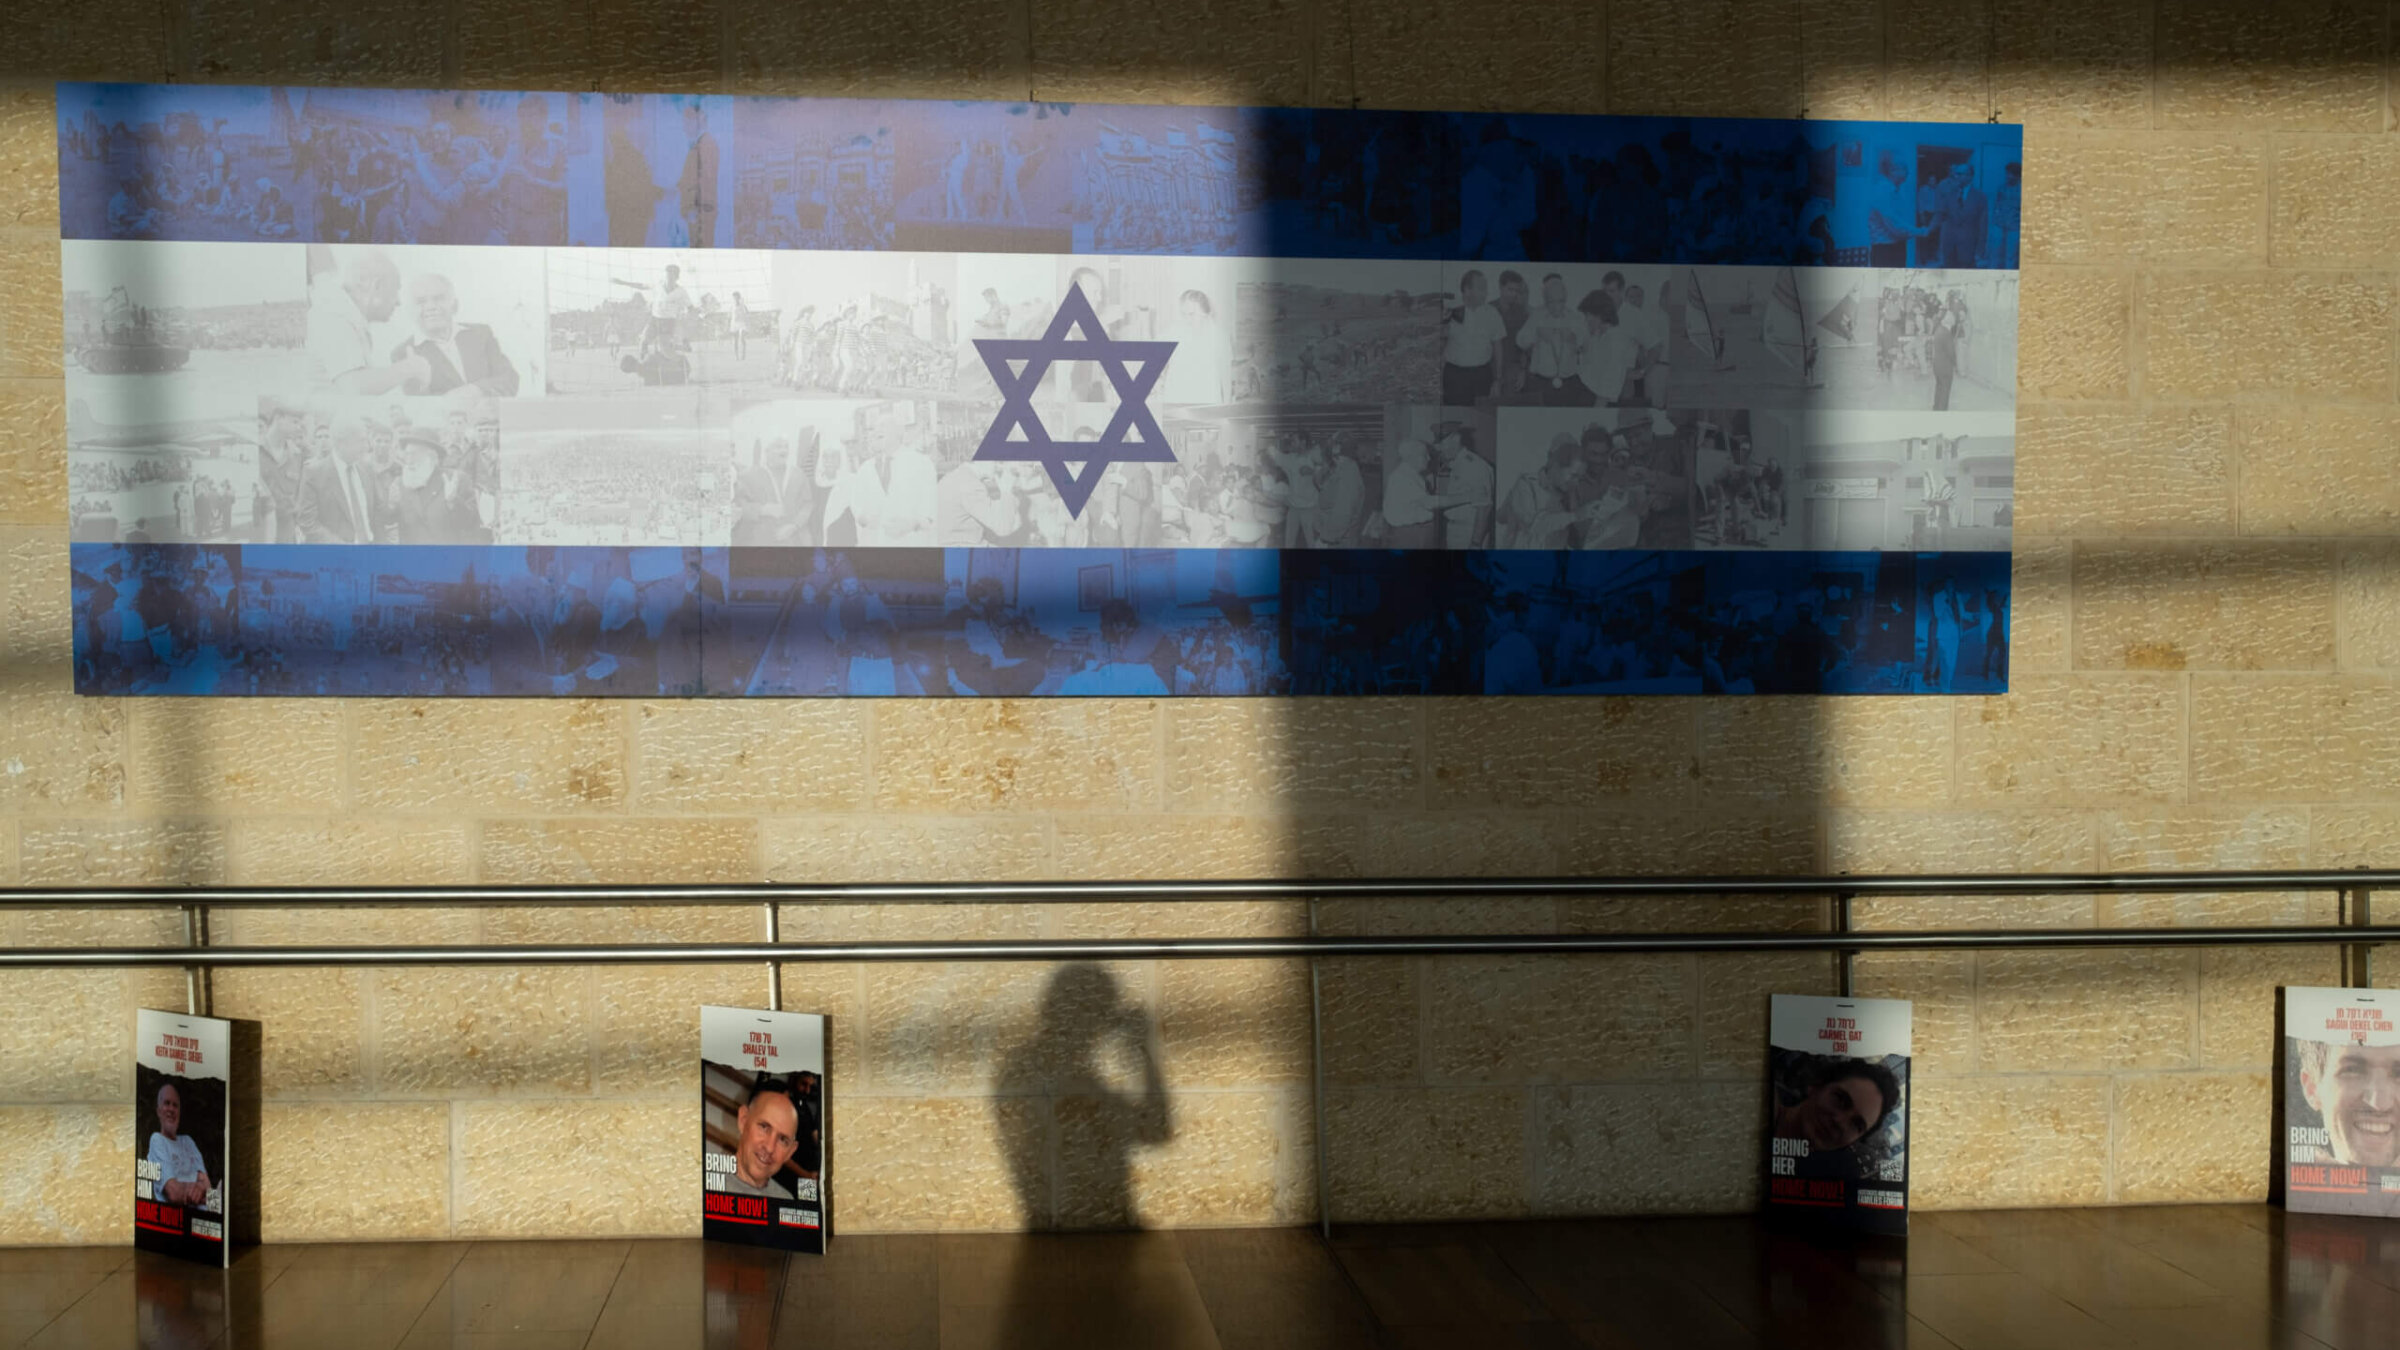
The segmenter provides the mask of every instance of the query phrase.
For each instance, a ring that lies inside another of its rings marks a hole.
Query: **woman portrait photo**
[[[1773,1050],[1771,1135],[1777,1140],[1804,1140],[1807,1151],[1794,1157],[1796,1175],[1805,1177],[1898,1180],[1905,1176],[1905,1057],[1891,1056],[1884,1060],[1817,1055],[1779,1049]]]

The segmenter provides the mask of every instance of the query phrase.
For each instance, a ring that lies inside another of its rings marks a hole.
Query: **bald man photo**
[[[443,396],[465,390],[495,397],[513,397],[519,390],[519,372],[503,351],[490,325],[458,322],[460,303],[455,287],[447,276],[424,272],[409,284],[408,306],[416,327],[415,335],[396,346],[390,354],[395,368],[413,357],[422,360],[430,373],[422,388],[411,387],[407,392]]]
[[[401,289],[400,270],[382,249],[370,247],[332,249],[335,267],[311,276],[306,348],[311,384],[341,392],[372,395],[423,388],[433,372],[424,358],[413,353],[388,365],[376,364],[371,325],[389,320],[397,310]]]

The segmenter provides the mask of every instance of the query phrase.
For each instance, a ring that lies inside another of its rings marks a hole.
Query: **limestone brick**
[[[2169,0],[2158,9],[2155,107],[2160,124],[2202,129],[2252,126],[2291,130],[2382,131],[2384,124],[2382,89],[2382,10],[2370,0],[2313,0],[2268,8],[2231,0]]]
[[[864,705],[839,700],[706,700],[639,704],[632,713],[636,767],[633,797],[637,810],[792,815],[857,809],[867,805],[869,714]]]
[[[1752,1085],[1765,1082],[1771,996],[1777,994],[1830,995],[1837,990],[1835,957],[1825,953],[1710,953],[1696,958],[1698,993],[1696,1047],[1702,1075]],[[1606,993],[1596,989],[1582,997],[1624,998],[1611,976]]]
[[[121,1102],[104,1105],[0,1105],[0,1156],[11,1164],[0,1176],[0,1245],[125,1244],[132,1235],[132,1211],[125,1182],[134,1148],[132,1112]]]
[[[2400,864],[2400,809],[2376,805],[2342,806],[2319,805],[2310,810],[2309,865],[2324,868],[2392,867]]]
[[[743,1007],[764,1006],[765,974],[758,965],[609,966],[597,972],[595,995],[594,1073],[596,1089],[607,1095],[662,1098],[698,1090],[699,1008],[703,1005]],[[826,1009],[787,1000],[786,1007],[815,1012]]]
[[[1402,700],[1324,700],[1208,699],[1176,701],[1166,707],[1166,805],[1176,811],[1241,811],[1404,807],[1414,805],[1423,785],[1419,709]]]
[[[1116,1033],[1136,1022],[1149,1023],[1148,971],[1118,966],[1098,966],[1099,977],[1072,974],[1078,967],[1014,963],[867,966],[864,1017],[870,1080],[875,1089],[935,1092],[1038,1091],[1091,1073],[1092,1057],[1111,1050]]]
[[[356,804],[373,811],[418,813],[524,811],[588,812],[621,810],[626,794],[624,707],[603,701],[453,700],[361,702],[351,710]]]
[[[1861,997],[1906,999],[1911,1002],[1912,1074],[1947,1077],[1973,1071],[1975,1063],[1976,954],[1969,952],[1870,952],[1860,954],[1856,965],[1855,990]]]
[[[132,700],[132,800],[141,807],[238,813],[309,811],[341,802],[340,711],[331,700]]]
[[[767,820],[760,823],[760,847],[765,878],[776,882],[833,884],[895,881],[1045,881],[1061,874],[1052,866],[1049,822],[1043,817],[955,817],[879,814],[851,816],[812,816]]]
[[[458,83],[461,87],[512,90],[560,90],[592,88],[593,15],[589,5],[508,4],[463,6],[456,11]],[[603,84],[598,87],[615,93],[618,86]]]
[[[212,971],[209,1011],[214,1016],[255,1020],[261,1027],[260,1087],[271,1098],[361,1095],[367,1086],[362,989],[368,976],[362,970],[331,968],[259,969],[240,968]]]
[[[225,871],[224,827],[212,822],[181,820],[80,818],[24,821],[20,826],[20,880],[27,885],[93,886],[114,885],[201,885],[223,882]]]
[[[425,87],[441,85],[446,11],[436,0],[408,0],[387,6],[326,8],[300,0],[190,0],[181,9],[181,73],[215,83],[344,84],[359,87]]]
[[[1463,1089],[1421,1088],[1386,1090],[1347,1089],[1328,1092],[1324,1104],[1333,1209],[1337,1221],[1357,1223],[1521,1217],[1532,1207],[1527,1188],[1526,1091],[1520,1087]]]
[[[60,271],[60,248],[54,227],[14,227],[0,233],[0,376],[58,379],[62,373],[62,285]]]
[[[58,79],[158,80],[169,77],[168,14],[162,7],[127,6],[108,0],[66,0],[25,14],[13,28],[11,71],[33,73],[45,82]]]
[[[2259,948],[2236,947],[2203,949],[2200,955],[2200,1065],[2209,1068],[2263,1069],[2274,1066],[2277,1055],[2276,1018],[2279,986],[2331,986],[2341,984],[2339,948],[2278,946]]]
[[[2008,695],[1959,705],[1957,791],[1961,804],[2025,804],[2062,805],[2171,799],[2184,788],[2183,699],[2176,677],[2149,675],[2066,677],[2029,675],[2013,680]]]
[[[1599,896],[1561,896],[1556,903],[1556,924],[1534,922],[1494,925],[1490,931],[1555,931],[1575,933],[1651,933],[1733,931],[1817,931],[1828,923],[1828,901],[1817,895],[1745,895],[1736,893],[1704,897],[1627,894]]]
[[[1793,117],[1801,110],[1803,85],[1800,51],[1801,7],[1797,0],[1745,5],[1723,0],[1695,4],[1669,0],[1618,0],[1608,11],[1608,110],[1619,114]]]
[[[2266,261],[2268,152],[2264,137],[2206,133],[2100,134],[2028,129],[2024,154],[2029,169],[2021,249],[2027,263],[2117,264],[2131,259],[2154,264],[2256,264]]]
[[[1532,1092],[1537,1177],[1532,1205],[1537,1214],[1725,1213],[1749,1209],[1757,1205],[1763,1119],[1758,1085],[1670,1083],[1540,1088]]]
[[[2143,384],[2150,395],[2174,400],[2279,394],[2315,399],[2388,402],[2393,397],[2393,288],[2388,276],[2330,272],[2211,272],[2152,272],[2144,278],[2141,295],[2144,331]]]
[[[633,1101],[529,1101],[467,1104],[461,1107],[453,1230],[458,1236],[481,1238],[549,1236],[564,1232],[585,1236],[691,1236],[699,1230],[699,1132],[693,1093],[668,1099]]]
[[[584,74],[600,89],[618,91],[714,92],[723,88],[725,67],[723,18],[716,0],[597,0],[592,7],[591,58]]]
[[[1949,6],[1888,5],[1885,12],[1886,116],[1897,120],[1977,123],[1991,115],[1993,92],[1988,41],[1992,32],[1991,0],[1965,0]]]
[[[2265,808],[2244,810],[2120,813],[2100,824],[2101,868],[2106,871],[2289,869],[2308,865],[2308,819],[2303,810]],[[2221,894],[2118,895],[2104,900],[2108,926],[2229,923],[2266,924],[2329,920],[2329,898],[2304,892],[2257,892]]]
[[[2238,1074],[2152,1074],[2122,1080],[2117,1086],[2113,1203],[2139,1204],[2246,1201],[2264,1201],[2271,1165],[2271,1075],[2258,1072]]]
[[[1433,814],[1397,813],[1335,817],[1311,815],[1273,825],[1293,837],[1293,846],[1286,854],[1294,874],[1321,877],[1360,877],[1466,875],[1512,875],[1558,871],[1558,841],[1552,821],[1525,811],[1476,812],[1445,810]]]
[[[2207,407],[2103,407],[2035,404],[2021,409],[2018,420],[2017,465],[2019,528],[2047,535],[2229,535],[2235,531],[2234,420],[2226,409]]]
[[[1648,813],[1582,817],[1551,821],[1553,855],[1562,874],[1632,875],[1707,872],[1730,874],[1808,871],[1816,854],[1813,816],[1796,815],[1774,804],[1753,809],[1729,804],[1704,812],[1683,812],[1662,817]]]
[[[756,822],[745,820],[571,820],[489,821],[482,831],[481,871],[484,881],[500,884],[699,884],[756,881]]]
[[[1307,904],[1302,901],[1215,901],[1117,900],[1042,906],[1048,933],[1061,938],[1129,938],[1146,936],[1164,938],[1299,936],[1308,932]]]
[[[1037,0],[1031,4],[1031,76],[1033,97],[1044,100],[1169,104],[1287,105],[1307,103],[1317,19],[1315,6],[1294,0],[1233,0],[1201,10],[1153,0]]]
[[[1594,1081],[1615,1078],[1688,1078],[1696,1066],[1696,992],[1693,962],[1686,956],[1528,957],[1450,957],[1431,963],[1425,971],[1429,1077],[1438,1082],[1509,1084]]]
[[[2012,541],[2012,578],[2009,615],[2009,667],[2012,674],[2059,674],[2069,669],[2072,598],[2072,546],[2065,540],[2020,535]]]
[[[881,809],[950,811],[1005,810],[1099,811],[1153,809],[1159,804],[1156,702],[1144,700],[976,700],[963,705],[937,700],[889,701],[876,709],[876,803]]]
[[[592,1080],[588,972],[580,968],[529,966],[514,968],[448,967],[382,969],[371,975],[372,1018],[379,1063],[378,1090],[390,1095],[467,1097],[588,1092]]]
[[[928,1098],[846,1095],[838,1101],[836,1121],[841,1138],[834,1197],[844,1228],[852,1232],[992,1231],[1043,1226],[1051,1217],[1050,1186],[1055,1166],[1048,1103],[1039,1099],[1007,1096]]]
[[[1062,880],[1120,880],[1236,879],[1293,875],[1299,854],[1294,821],[1276,816],[1180,815],[1126,815],[1061,816],[1054,824],[1057,863],[1048,872]]]
[[[607,903],[598,905],[509,907],[485,910],[479,920],[480,935],[488,941],[514,943],[642,943],[739,942],[763,939],[763,918],[759,908],[749,904],[656,905]]]
[[[1921,1078],[1911,1084],[1911,1204],[1924,1209],[2001,1208],[2102,1204],[2107,1199],[2111,1105],[2109,1080],[2101,1077],[1994,1076],[1958,1078]]]
[[[831,902],[823,904],[785,904],[780,907],[780,930],[786,940],[840,942],[979,939],[1032,939],[1044,936],[1054,907],[1040,904],[969,904],[944,902],[923,904],[860,904]]]
[[[1313,1142],[1308,1134],[1306,1098],[1300,1094],[1265,1092],[1179,1092],[1170,1099],[1164,1138],[1149,1138],[1139,1109],[1121,1097],[1069,1096],[1054,1102],[1059,1164],[1055,1189],[1057,1226],[1064,1228],[1122,1228],[1130,1225],[1216,1227],[1299,1223],[1312,1216],[1315,1205]]]
[[[1311,1074],[1310,996],[1306,961],[1172,961],[1159,963],[1158,1035],[1164,1076],[1175,1088],[1287,1085],[1306,1081]]]
[[[470,942],[478,938],[481,910],[462,908],[417,906],[372,906],[348,903],[327,906],[214,908],[208,912],[210,945],[233,946],[325,945],[440,945]],[[165,921],[177,925],[170,941],[181,941],[180,916],[168,915]]]
[[[2103,1066],[2122,1070],[2190,1067],[2195,1062],[2197,1023],[2195,957],[2188,951],[2105,950],[2095,952],[2032,950],[1979,953],[1976,1038],[1979,1067],[1986,1073],[2069,1072]]]
[[[0,521],[31,524],[54,524],[66,515],[65,424],[63,393],[58,385],[49,381],[0,380]]]
[[[1326,101],[1354,99],[1369,108],[1438,108],[1468,111],[1582,113],[1602,111],[1603,70],[1614,55],[1603,46],[1606,35],[1602,7],[1563,0],[1404,0],[1400,3],[1325,0],[1317,56]],[[1544,34],[1544,42],[1528,44],[1517,37],[1530,31]]]
[[[1995,44],[1992,101],[2001,120],[2036,127],[2060,126],[2131,128],[2147,126],[2150,114],[2151,6],[2146,0],[1994,0],[1991,33]]]
[[[823,1014],[828,1020],[830,1074],[837,1083],[863,1089],[870,1081],[865,1052],[868,1041],[863,988],[863,967],[853,963],[785,963],[780,967],[783,1010]],[[751,1006],[764,1001],[762,992],[740,994],[734,1006]],[[749,968],[741,968],[738,974],[747,974]]]
[[[0,809],[20,813],[121,809],[126,804],[127,744],[125,704],[78,697],[62,690],[37,692],[0,692],[0,725],[8,729],[0,741]]]
[[[2379,134],[2284,140],[2276,146],[2273,239],[2275,259],[2284,263],[2314,266],[2352,262],[2378,266],[2400,250],[2400,204],[2388,187],[2400,170],[2400,160]]]
[[[1804,0],[1800,21],[1805,113],[1812,118],[1872,120],[1885,115],[1882,11],[1833,0]]]
[[[74,627],[68,569],[68,548],[62,516],[43,527],[0,527],[0,673],[0,688],[25,694],[71,689]]]
[[[1638,698],[1562,699],[1538,717],[1525,717],[1521,707],[1500,700],[1446,699],[1429,704],[1432,801],[1438,806],[1583,806],[1635,797],[1648,801],[1689,799],[1693,737],[1691,705],[1681,700]]]
[[[2126,397],[2131,390],[2130,339],[2134,291],[2132,279],[2123,272],[2035,265],[2020,272],[2017,392],[2022,399],[2106,399]]]
[[[449,1106],[439,1103],[371,1102],[315,1103],[268,1103],[260,1114],[260,1225],[265,1242],[428,1239],[449,1236],[452,1160]],[[376,1158],[374,1167],[360,1168],[360,1158]]]
[[[233,822],[228,849],[228,880],[241,885],[465,885],[474,879],[474,855],[466,822],[346,816],[342,817],[244,818]]]
[[[2330,668],[2334,662],[2334,569],[2331,549],[2318,545],[2225,543],[2157,544],[2079,544],[2075,551],[2075,661],[2078,669],[2233,670]]]
[[[0,974],[0,1043],[9,1049],[0,1059],[0,1101],[15,1103],[130,1100],[132,1075],[127,1048],[132,1042],[135,1011],[142,1006],[183,1009],[185,989],[182,971],[124,971],[25,968]],[[109,941],[113,934],[75,935],[76,945]],[[11,945],[57,945],[10,935]],[[145,946],[140,935],[126,935]]]
[[[2379,541],[2345,544],[2337,548],[2335,582],[2337,665],[2344,670],[2400,668],[2400,545]]]
[[[1024,98],[1027,92],[1024,9],[1006,0],[912,0],[883,7],[876,23],[793,24],[789,8],[775,0],[728,0],[726,19],[732,50],[734,91],[745,94],[896,98],[985,99]]]
[[[1401,1086],[1417,1082],[1420,1073],[1419,996],[1416,985],[1424,963],[1400,958],[1374,957],[1324,961],[1319,970],[1325,1080],[1330,1084]]]
[[[1327,935],[1414,936],[1445,934],[1506,934],[1559,932],[1559,902],[1548,895],[1457,898],[1398,897],[1362,899],[1330,899],[1319,902],[1319,931]]]
[[[2241,517],[2243,532],[2256,535],[2389,535],[2400,526],[2400,485],[2387,469],[2400,452],[2400,417],[2390,409],[2293,406],[2244,409],[2236,425],[2242,468]]]
[[[2257,803],[2305,800],[2353,800],[2400,796],[2400,688],[2378,676],[2261,675],[2253,677],[2193,676],[2191,720],[2191,785],[2195,801]]]
[[[1722,699],[1703,701],[1698,710],[1697,782],[1704,799],[1714,801],[1751,797],[1811,802],[1826,805],[1930,805],[1949,798],[1953,700],[1935,697],[1846,700]]]

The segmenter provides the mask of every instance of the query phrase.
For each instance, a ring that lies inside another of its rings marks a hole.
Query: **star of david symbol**
[[[1038,339],[974,339],[974,344],[1003,395],[1003,405],[973,458],[977,460],[1041,463],[1071,515],[1077,518],[1110,463],[1174,462],[1174,456],[1147,400],[1177,343],[1166,341],[1135,341],[1111,339],[1079,285],[1064,297],[1047,331]],[[1049,434],[1031,400],[1052,363],[1063,360],[1097,362],[1119,397],[1119,407],[1097,441],[1056,440]],[[1079,474],[1069,466],[1079,461],[1084,466]],[[1080,329],[1081,339],[1068,337]]]

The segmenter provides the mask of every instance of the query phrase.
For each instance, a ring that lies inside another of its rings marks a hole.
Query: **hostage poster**
[[[701,1009],[702,1227],[706,1238],[822,1254],[829,1229],[826,1064],[827,1017],[819,1015],[705,1006]]]
[[[1912,1008],[1908,1001],[1775,995],[1771,1013],[1766,1205],[1769,1213],[1813,1217],[1823,1224],[1896,1234],[1906,1232],[1907,1160],[1907,1108]]]

